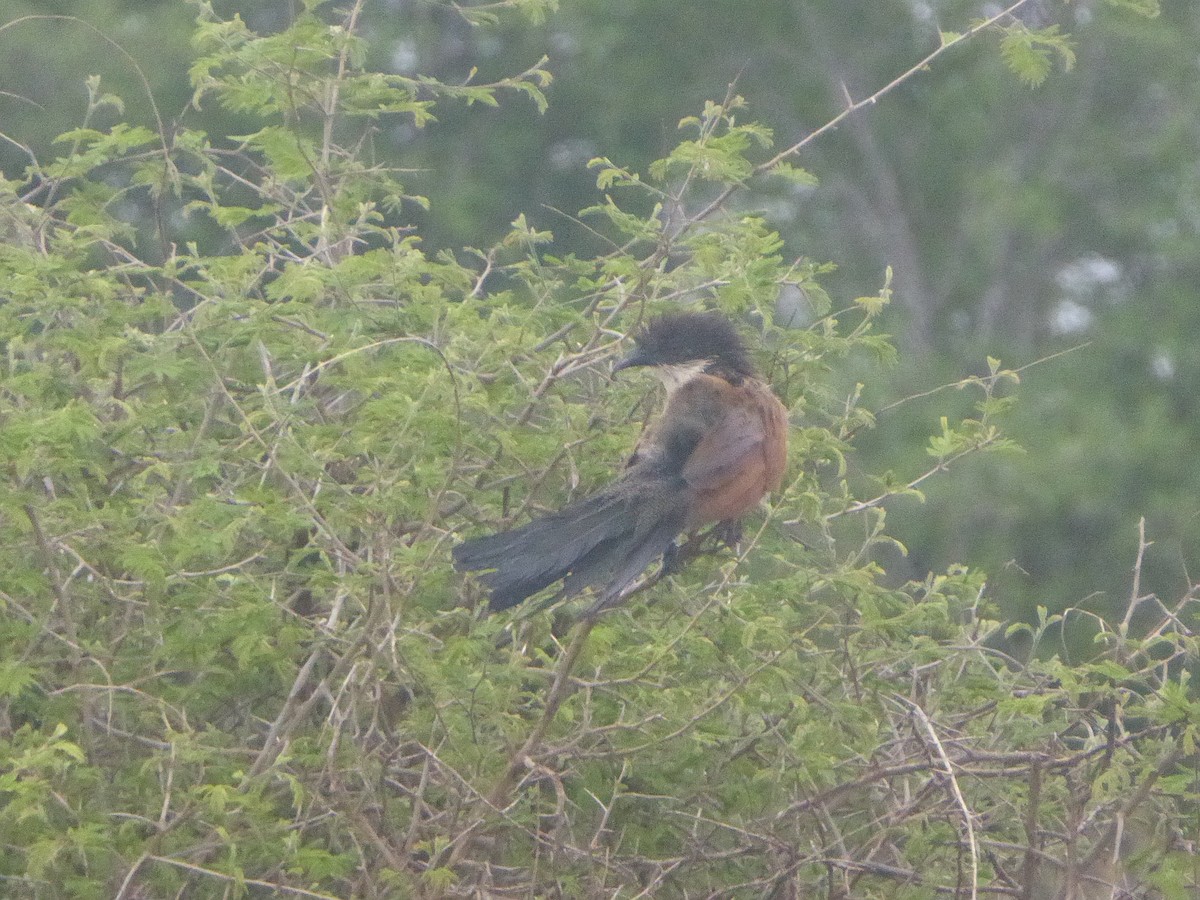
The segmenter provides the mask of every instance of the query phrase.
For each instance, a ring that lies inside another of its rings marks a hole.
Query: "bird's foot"
[[[742,522],[738,520],[725,520],[714,525],[710,533],[718,545],[723,545],[732,549],[736,552],[744,536]]]

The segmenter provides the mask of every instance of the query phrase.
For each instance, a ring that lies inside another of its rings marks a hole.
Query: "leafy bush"
[[[417,198],[372,150],[380,122],[428,123],[442,104],[496,103],[513,93],[543,104],[544,67],[490,84],[455,85],[364,70],[359,3],[335,21],[309,3],[288,30],[264,36],[201,5],[192,75],[197,102],[220,102],[260,123],[239,137],[98,123],[121,107],[93,81],[88,123],[62,138],[63,153],[2,190],[0,446],[5,482],[0,553],[0,874],[9,895],[26,897],[543,895],[580,896],[689,895],[911,897],[989,892],[1018,896],[1185,895],[1198,884],[1187,827],[1194,820],[1197,707],[1182,664],[1195,650],[1190,592],[1170,610],[1136,593],[1121,629],[1100,623],[1096,658],[1073,666],[1052,655],[1022,666],[992,647],[984,576],[959,569],[896,586],[872,559],[886,538],[883,506],[966,454],[1006,446],[995,422],[1014,374],[998,364],[963,385],[978,394],[977,414],[931,438],[932,469],[913,480],[851,475],[850,442],[873,418],[836,376],[844,360],[893,357],[874,325],[890,290],[834,308],[817,281],[824,267],[780,256],[780,241],[749,204],[756,180],[808,177],[792,163],[801,143],[772,157],[770,131],[745,120],[733,95],[682,123],[684,141],[643,176],[597,159],[600,201],[566,226],[587,228],[609,249],[592,259],[554,255],[553,236],[518,220],[496,246],[458,251],[424,246],[406,222]],[[453,535],[521,520],[605,482],[655,403],[644,382],[603,377],[625,333],[640,317],[680,304],[717,306],[759,331],[766,370],[794,415],[790,480],[733,552],[706,553],[672,578],[650,577],[625,607],[591,624],[568,610],[487,617],[474,587],[449,571]],[[804,298],[804,327],[775,323],[782,288]]]

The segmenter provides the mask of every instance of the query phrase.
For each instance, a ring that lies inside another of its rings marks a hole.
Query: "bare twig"
[[[277,894],[285,894],[317,900],[343,900],[335,896],[295,887],[284,884],[240,876],[235,876],[178,859],[152,854],[142,856],[126,880],[131,877],[136,868],[149,861],[168,865],[210,878],[229,883],[248,885],[269,890]],[[122,890],[127,890],[123,884]]]
[[[71,601],[65,588],[61,571],[58,566],[55,551],[42,527],[39,515],[33,505],[26,503],[23,508],[33,530],[36,542],[42,557],[52,592],[55,598],[58,616],[65,634],[65,639],[70,649],[72,667],[77,669],[82,660],[82,649],[79,642]]]
[[[755,174],[765,174],[781,162],[793,156],[823,135],[834,130],[850,116],[862,109],[876,104],[885,96],[930,67],[932,63],[951,49],[992,28],[1000,22],[1010,17],[1031,0],[1018,0],[994,15],[978,22],[966,31],[951,38],[866,98],[851,102],[838,114],[810,133],[755,168]],[[698,213],[689,218],[689,223],[695,223],[703,220],[722,207],[731,195],[744,185],[737,183],[728,186]]]
[[[971,865],[970,896],[975,899],[978,895],[979,879],[979,849],[976,841],[972,814],[961,791],[953,765],[932,723],[924,711],[919,705],[897,694],[895,699],[910,708],[916,720],[920,723],[943,766],[953,798],[961,814],[965,829],[970,853]]]
[[[1153,596],[1145,597],[1141,596],[1141,584],[1142,568],[1145,552],[1152,543],[1146,540],[1145,521],[1145,516],[1139,518],[1138,525],[1138,547],[1133,570],[1133,580],[1126,612],[1119,627],[1119,632],[1122,637],[1126,637],[1135,611],[1141,606],[1142,602]]]

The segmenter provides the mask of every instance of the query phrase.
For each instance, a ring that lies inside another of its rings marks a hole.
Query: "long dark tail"
[[[681,530],[684,517],[678,503],[664,502],[664,492],[651,486],[622,482],[596,495],[513,530],[466,541],[453,549],[454,566],[461,571],[487,571],[481,579],[491,590],[490,609],[504,610],[562,579],[562,597],[569,597],[592,585],[606,585],[597,606],[610,604],[654,559],[662,555]]]

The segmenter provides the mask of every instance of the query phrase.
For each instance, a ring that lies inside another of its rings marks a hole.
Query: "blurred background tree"
[[[1029,371],[1031,384],[1012,420],[1012,436],[1030,452],[1002,461],[992,457],[937,484],[925,504],[897,503],[889,524],[911,553],[905,575],[959,560],[987,567],[1013,615],[1029,616],[1037,605],[1059,610],[1087,597],[1098,612],[1127,583],[1139,516],[1154,540],[1145,575],[1156,590],[1177,591],[1194,556],[1200,465],[1195,459],[1200,353],[1194,342],[1200,237],[1200,8],[1188,0],[1043,2],[1019,10],[1031,28],[1057,24],[1070,34],[1077,65],[1052,57],[1053,75],[1032,86],[1005,69],[999,54],[968,45],[815,143],[801,160],[817,182],[742,199],[765,211],[790,246],[838,267],[824,284],[839,297],[874,293],[890,265],[896,293],[890,323],[906,362],[875,406],[981,369],[985,353],[1019,366],[1084,342],[1088,346]],[[562,247],[595,250],[597,237],[568,214],[592,201],[594,178],[586,163],[600,153],[636,170],[676,143],[676,122],[735,85],[755,118],[772,126],[781,144],[805,135],[854,99],[867,96],[939,43],[939,26],[998,12],[999,4],[943,0],[799,0],[753,8],[734,0],[668,5],[641,0],[575,0],[552,14],[480,29],[477,11],[422,0],[390,0],[372,5],[364,28],[374,66],[399,73],[423,72],[453,84],[530,66],[546,53],[554,76],[548,110],[456,105],[426,128],[390,125],[373,135],[377,157],[413,169],[405,184],[439,202],[411,216],[430,244],[487,246],[522,212],[534,227],[553,229]],[[78,21],[38,19],[0,32],[2,169],[9,179],[84,114],[84,77],[95,72],[130,105],[125,118],[151,120],[140,77],[129,62]],[[190,5],[140,0],[93,0],[58,4],[17,2],[7,15],[68,13],[98,28],[137,59],[168,124],[187,107]],[[859,442],[866,469],[885,464],[907,477],[926,465],[924,438],[937,423],[909,404]],[[239,14],[259,32],[283,28],[293,15],[292,2],[213,3],[220,16]],[[237,116],[211,104],[198,119],[212,134],[238,134]]]

